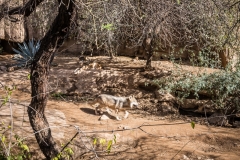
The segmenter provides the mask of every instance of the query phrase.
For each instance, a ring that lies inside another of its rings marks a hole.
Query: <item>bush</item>
[[[236,106],[238,106],[239,102],[238,98],[237,98],[240,94],[240,89],[239,91],[240,83],[240,72],[238,68],[234,71],[226,70],[220,70],[220,71],[208,74],[206,73],[195,75],[191,73],[178,73],[177,75],[173,75],[169,77],[159,79],[154,82],[161,86],[161,92],[169,92],[174,94],[181,99],[188,98],[191,94],[197,99],[202,95],[207,96],[214,103],[216,107],[215,109],[229,109],[229,104]],[[237,110],[240,108],[236,108]]]

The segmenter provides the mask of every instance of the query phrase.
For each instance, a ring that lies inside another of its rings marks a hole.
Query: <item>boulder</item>
[[[7,67],[3,66],[0,66],[0,71],[6,72],[7,71]]]
[[[227,126],[228,124],[228,120],[226,115],[220,112],[216,112],[209,117],[208,118],[208,122],[210,125],[223,126]]]
[[[174,103],[170,102],[160,102],[157,106],[157,111],[161,113],[163,115],[176,114],[178,113],[178,109],[174,106]]]
[[[213,102],[210,101],[212,100],[205,100],[189,99],[183,99],[182,101],[178,100],[177,102],[182,109],[187,110],[192,110],[193,112],[202,113],[202,114],[205,113],[212,114],[215,110],[214,111],[214,106]]]

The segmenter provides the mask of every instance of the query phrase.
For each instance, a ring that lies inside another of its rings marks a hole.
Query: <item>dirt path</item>
[[[94,152],[89,152],[93,143],[93,137],[103,138],[107,140],[112,140],[115,134],[117,143],[113,145],[110,154],[99,152],[98,155],[101,159],[157,159],[180,159],[189,160],[187,159],[208,160],[212,159],[221,160],[236,160],[240,159],[240,142],[239,138],[240,128],[227,128],[208,126],[196,124],[195,130],[191,128],[190,122],[177,120],[171,121],[159,116],[153,116],[137,110],[131,111],[128,118],[121,121],[117,121],[113,119],[103,121],[99,121],[99,116],[95,115],[92,107],[86,103],[79,103],[69,100],[55,100],[51,98],[48,102],[46,112],[47,117],[53,132],[53,136],[59,145],[64,144],[78,132],[81,132],[74,140],[71,145],[75,153],[73,159],[93,159],[95,156]],[[30,92],[29,83],[26,70],[18,70],[14,72],[5,73],[0,77],[1,83],[8,84],[14,84],[21,83],[21,87],[13,92],[12,99],[14,130],[19,136],[28,137],[26,141],[33,152],[39,151],[33,155],[33,159],[42,159],[43,157],[38,149],[37,145],[31,130],[26,112],[27,107],[30,102]],[[10,113],[9,104],[0,107],[0,119],[8,125],[10,121]],[[0,93],[1,97],[5,95],[4,89],[1,86]],[[99,146],[95,150],[100,151],[107,148]],[[153,125],[143,127],[135,129],[142,125]]]
[[[142,114],[130,114],[129,118],[121,121],[118,121],[111,119],[104,121],[99,121],[99,116],[95,115],[93,108],[86,103],[78,103],[50,100],[47,107],[46,114],[52,128],[54,138],[56,139],[58,143],[66,143],[77,132],[74,126],[78,126],[82,132],[89,132],[96,131],[96,133],[87,133],[78,135],[72,145],[76,157],[82,155],[84,159],[91,159],[94,155],[92,152],[83,154],[88,150],[82,148],[83,142],[89,147],[88,141],[94,142],[90,139],[85,137],[97,137],[111,140],[115,134],[117,142],[113,146],[110,154],[99,154],[100,157],[107,159],[189,159],[226,159],[237,160],[240,156],[240,144],[239,135],[240,129],[215,127],[196,124],[195,130],[191,128],[190,123],[181,121],[175,121],[161,120],[163,117],[150,116]],[[31,133],[26,112],[24,113],[23,106],[14,103],[13,107],[14,109],[14,128],[18,130],[18,134],[26,137],[30,136],[28,139],[36,144]],[[13,95],[13,102],[16,97],[22,104],[29,104],[28,98],[29,94],[16,91]],[[8,114],[9,112],[7,105],[1,108],[1,119],[6,122],[9,120]],[[147,126],[140,129],[132,129],[140,126],[144,124],[157,125],[155,126]],[[37,150],[36,145],[32,144],[28,144],[33,148]],[[113,130],[125,129],[130,129],[131,130],[117,131]],[[106,132],[99,133],[99,131],[115,131],[113,132]],[[22,130],[18,129],[22,126]],[[22,119],[22,114],[25,117]]]

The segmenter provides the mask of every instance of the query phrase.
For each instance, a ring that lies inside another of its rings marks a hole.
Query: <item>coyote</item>
[[[127,118],[129,114],[126,110],[128,108],[133,108],[133,106],[138,106],[138,103],[134,96],[124,97],[118,97],[110,95],[104,94],[100,94],[95,100],[92,104],[95,104],[93,105],[95,108],[95,114],[99,115],[98,114],[99,110],[101,114],[103,113],[102,110],[104,108],[106,108],[106,110],[109,114],[109,108],[115,110],[115,113],[118,114],[119,111],[125,111],[125,113],[124,118],[126,119]],[[121,120],[117,115],[116,118],[117,120]]]

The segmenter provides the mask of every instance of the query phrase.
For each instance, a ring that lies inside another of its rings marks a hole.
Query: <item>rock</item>
[[[143,97],[143,93],[141,92],[139,92],[134,95],[136,99],[137,98],[142,98]]]
[[[158,103],[158,100],[156,99],[151,99],[150,102],[153,103]]]
[[[148,99],[146,98],[152,98],[153,96],[153,94],[151,93],[147,93],[149,94],[145,93],[142,98]]]
[[[99,119],[99,121],[106,120],[110,119],[107,115],[103,114]]]
[[[79,74],[82,70],[82,68],[77,68],[72,72],[75,74]]]
[[[160,111],[162,115],[174,114],[178,113],[178,110],[175,106],[174,108],[174,103],[170,102],[160,102],[157,106],[157,110],[159,113]]]
[[[10,72],[17,70],[24,67],[25,66],[20,67],[22,66],[18,66],[14,65],[16,66],[11,66],[7,68],[7,71]]]
[[[90,60],[85,56],[80,56],[79,59],[79,61],[85,61]]]
[[[214,113],[214,106],[213,102],[212,102],[209,100],[205,100],[189,99],[185,99],[181,101],[176,101],[180,106],[182,109],[187,110],[192,110],[193,112],[202,113]]]
[[[118,129],[121,129],[126,130],[132,128],[129,126],[119,126]]]
[[[138,59],[140,58],[136,57],[131,60],[134,62],[138,62],[140,60]]]
[[[152,71],[148,71],[142,72],[142,74],[141,75],[146,78],[149,79],[153,80],[154,79],[158,79],[165,76],[168,76],[172,73],[168,71],[158,70],[150,70]]]
[[[8,67],[7,70],[9,72],[11,72],[15,70],[14,67]]]
[[[51,73],[49,77],[50,85],[53,86],[57,86],[55,91],[60,92],[64,94],[75,94],[80,95],[84,94],[95,95],[104,92],[110,94],[114,94],[123,93],[125,94],[121,96],[127,96],[133,94],[138,98],[149,98],[153,97],[154,92],[138,91],[140,90],[136,89],[141,84],[143,88],[147,87],[146,90],[150,89],[156,90],[157,86],[148,85],[148,86],[145,85],[146,80],[140,74],[136,72],[127,72],[123,73],[122,71],[114,70],[98,69],[101,67],[100,64],[95,63],[90,65],[92,68],[88,69],[84,69],[79,67],[74,69],[70,68],[69,70],[57,69],[59,70],[51,70]]]
[[[158,101],[163,102],[175,102],[176,100],[176,98],[169,93],[165,94],[161,94],[158,90],[157,92],[156,90],[155,95],[158,100]]]
[[[138,87],[147,91],[153,92],[160,89],[158,85],[157,84],[150,81],[149,82],[145,81],[141,82],[139,82],[138,85]]]
[[[128,126],[123,126],[123,129],[127,130],[125,129],[130,129],[130,127]]]
[[[6,72],[7,71],[7,67],[3,66],[0,66],[0,71]]]
[[[211,125],[222,126],[226,126],[228,125],[228,121],[227,116],[222,113],[217,112],[213,114],[209,117],[208,118],[208,123]]]
[[[233,123],[233,127],[238,128],[240,128],[240,121],[236,121]]]
[[[193,108],[197,109],[198,107],[198,103],[197,105],[198,101],[194,99],[185,99],[181,102],[178,102],[181,104],[182,108],[187,109],[195,109]]]
[[[185,155],[183,155],[183,159],[186,160],[191,160]]]

